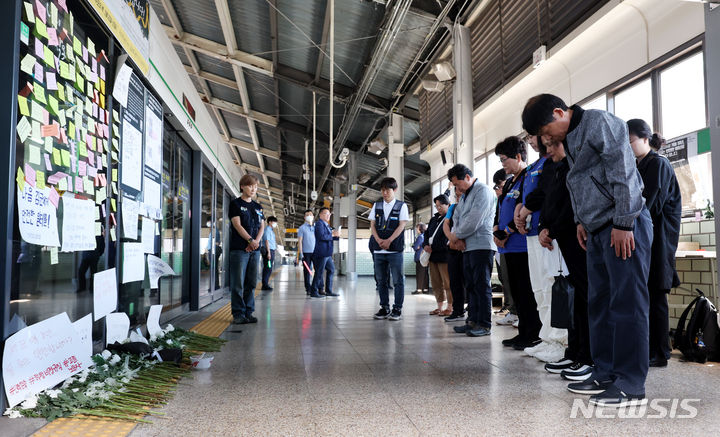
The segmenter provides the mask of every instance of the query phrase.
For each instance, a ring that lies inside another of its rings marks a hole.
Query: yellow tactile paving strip
[[[129,435],[137,424],[125,421],[104,419],[72,417],[57,419],[49,423],[32,435],[35,436],[76,436],[121,437]],[[190,329],[200,334],[217,337],[224,332],[231,323],[233,319],[231,312],[231,304],[230,302]],[[256,296],[261,292],[259,284],[256,289]],[[271,278],[277,273],[272,272]]]

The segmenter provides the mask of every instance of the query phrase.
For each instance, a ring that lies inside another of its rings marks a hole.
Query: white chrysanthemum
[[[104,371],[108,371],[109,370],[109,366],[106,364],[105,363],[102,367]]]
[[[101,354],[101,355],[104,360],[108,360],[111,356],[112,354],[111,352],[107,350],[103,350]]]
[[[79,391],[79,388],[75,388],[71,389],[73,393],[75,393]]]
[[[61,395],[61,390],[46,390],[45,393],[48,396],[53,399],[57,398],[60,393]]]
[[[37,401],[38,399],[37,395],[33,395],[33,396],[27,399],[21,403],[21,408],[24,409],[34,409],[37,405]]]
[[[151,335],[150,340],[151,341],[153,342],[157,340],[158,337],[154,335]]]
[[[12,408],[8,408],[4,413],[5,416],[7,416],[12,419],[13,418],[19,418],[24,416],[18,411]]]
[[[171,324],[167,324],[165,330],[165,332],[171,332],[175,330],[174,326]]]
[[[169,339],[165,341],[167,342],[166,343],[169,345],[173,345],[173,341]]]
[[[66,379],[61,387],[62,388],[68,388],[75,380],[76,379],[72,376]]]
[[[117,354],[113,354],[109,362],[109,364],[114,366],[115,365],[121,361],[121,359]]]

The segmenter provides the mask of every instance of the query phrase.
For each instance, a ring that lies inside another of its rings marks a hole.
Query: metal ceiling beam
[[[231,79],[228,79],[222,76],[204,71],[199,68],[196,70],[190,66],[185,65],[186,72],[189,74],[213,83],[219,84],[237,91],[237,85],[235,81]],[[192,52],[193,51],[185,47],[185,50]]]
[[[240,149],[255,153],[258,152],[262,155],[275,159],[280,159],[280,152],[271,150],[266,148],[262,147],[258,150],[255,149],[253,144],[236,138],[229,137],[225,139],[227,143]]]
[[[206,103],[207,104],[240,116],[252,121],[256,121],[272,127],[277,127],[278,123],[276,117],[258,111],[248,110],[242,106],[216,97],[210,97]]]
[[[258,174],[263,177],[271,177],[278,180],[282,181],[283,179],[282,174],[278,173],[247,163],[243,163],[242,166],[246,168],[247,170]],[[269,189],[265,191],[270,191]]]
[[[330,14],[330,1],[326,1],[326,9],[324,17],[324,21],[321,40],[320,47],[324,47],[326,46],[329,34]],[[317,83],[319,81],[324,61],[324,51],[319,50],[318,56],[316,64],[316,69],[313,84]]]

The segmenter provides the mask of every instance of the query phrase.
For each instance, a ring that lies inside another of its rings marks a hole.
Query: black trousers
[[[669,312],[667,294],[670,290],[665,290],[649,289],[649,336],[650,358],[669,359],[671,353],[669,333]]]
[[[592,360],[590,349],[588,322],[588,280],[586,252],[579,244],[574,233],[572,235],[558,236],[557,241],[568,269],[569,274],[568,279],[575,289],[573,310],[574,314],[573,320],[574,328],[568,330],[568,346],[565,353],[565,358],[585,364],[592,365]]]
[[[449,250],[448,261],[448,270],[450,282],[450,286],[453,298],[453,315],[461,315],[465,313],[464,306],[465,305],[466,293],[464,279],[463,256],[462,252],[454,250]]]
[[[507,265],[512,297],[516,307],[519,320],[519,335],[521,341],[530,341],[538,339],[540,330],[542,326],[537,309],[537,305],[532,288],[529,272],[527,251],[519,253],[504,253]]]
[[[99,259],[99,257],[91,253],[92,254],[84,255],[82,256],[80,265],[78,269],[78,284],[77,291],[83,291],[87,289],[86,273],[89,268],[90,272],[90,291],[93,291],[93,282],[94,276],[97,272],[97,266]]]

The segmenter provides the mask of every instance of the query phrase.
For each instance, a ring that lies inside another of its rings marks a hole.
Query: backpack
[[[695,290],[701,295],[694,299],[683,312],[679,320],[673,339],[674,347],[680,350],[686,360],[702,363],[708,361],[720,361],[720,328],[718,320],[718,312],[714,306],[699,289]],[[686,327],[687,315],[692,313]]]

